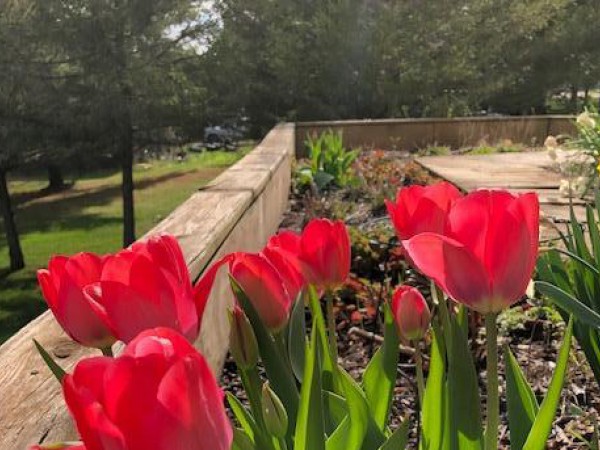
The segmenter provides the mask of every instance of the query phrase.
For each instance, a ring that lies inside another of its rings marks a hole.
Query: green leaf
[[[421,410],[422,418],[422,434],[419,448],[422,450],[435,450],[443,448],[443,441],[446,405],[445,404],[446,397],[445,392],[445,373],[446,369],[445,358],[442,352],[439,337],[442,334],[438,327],[434,327],[434,335],[431,346],[431,356],[429,370],[423,402]]]
[[[384,432],[387,422],[392,402],[397,375],[397,368],[399,353],[398,351],[399,341],[393,317],[387,302],[384,306],[384,319],[385,323],[384,342],[381,347],[375,354],[367,367],[363,376],[363,386],[372,416],[380,431]]]
[[[538,403],[534,393],[526,379],[516,359],[508,346],[504,345],[504,357],[506,370],[506,390],[507,404],[510,434],[511,450],[521,450],[527,438],[539,409]]]
[[[257,450],[253,442],[243,429],[235,428],[233,430],[233,441],[232,450]]]
[[[451,436],[456,439],[455,443],[457,450],[481,450],[483,446],[483,435],[481,415],[479,390],[477,374],[466,335],[463,331],[461,324],[454,315],[451,321],[451,327],[452,337],[449,344],[449,362],[448,383],[450,407]]]
[[[319,355],[321,359],[322,382],[324,389],[338,394],[343,395],[343,389],[337,373],[337,364],[331,350],[327,333],[327,328],[324,316],[321,307],[320,301],[314,286],[309,286],[308,290],[310,310],[311,308],[313,331],[316,331],[317,337],[317,344],[319,347]]]
[[[307,338],[306,331],[306,324],[304,298],[304,294],[301,292],[295,302],[291,315],[289,325],[288,352],[292,369],[298,381],[301,383],[305,365],[305,350]]]
[[[255,436],[259,434],[256,423],[254,419],[249,412],[239,400],[234,395],[227,391],[226,398],[228,403],[235,417],[250,440],[253,442],[255,441]]]
[[[383,445],[379,447],[379,450],[401,450],[406,449],[408,441],[408,437],[410,429],[410,421],[406,417],[398,428],[392,433]]]
[[[323,396],[323,400],[325,408],[332,421],[333,425],[332,431],[339,426],[340,423],[344,420],[348,413],[348,407],[345,399],[341,396],[332,392],[328,391],[324,391]]]
[[[348,412],[346,417],[330,437],[327,441],[326,450],[361,450],[367,432],[369,420],[369,408],[364,394],[360,388],[350,376],[341,368],[339,368],[341,380],[346,397]]]
[[[570,294],[559,288],[545,281],[539,281],[534,284],[536,288],[541,293],[549,298],[558,306],[574,316],[578,320],[600,331],[600,315],[581,302]]]
[[[307,347],[306,363],[300,397],[300,401],[295,431],[294,450],[325,450],[325,440],[323,410],[322,391],[319,361],[319,350],[317,332],[314,327],[311,334],[311,340]]]
[[[285,406],[287,410],[290,422],[289,427],[291,433],[295,427],[295,421],[298,409],[298,390],[296,385],[296,381],[286,355],[282,355],[278,348],[272,336],[264,326],[254,307],[248,298],[234,278],[230,276],[230,281],[233,292],[237,300],[249,319],[256,336],[262,360],[269,380],[273,389]]]
[[[44,361],[55,377],[61,383],[66,373],[57,363],[56,363],[52,357],[43,347],[36,339],[33,339],[34,344],[39,353]]]
[[[571,345],[571,341],[573,330],[573,318],[571,317],[568,324],[563,343],[559,352],[556,367],[545,397],[541,405],[538,413],[522,450],[544,450],[546,447],[546,441],[551,431],[552,425],[560,400],[568,363]]]

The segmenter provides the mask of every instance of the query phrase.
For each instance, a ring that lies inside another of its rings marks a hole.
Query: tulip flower
[[[195,297],[208,298],[217,273],[220,267],[227,263],[231,276],[235,279],[249,299],[263,323],[270,331],[277,332],[287,324],[293,303],[295,299],[288,291],[283,276],[263,253],[252,253],[236,252],[225,256],[211,266],[199,281],[195,288]]]
[[[395,203],[389,200],[385,201],[388,212],[399,239],[405,240],[424,232],[431,232],[443,234],[446,228],[448,211],[454,202],[462,196],[459,190],[451,184],[446,182],[442,182],[429,186],[422,186],[416,185],[399,189]]]
[[[448,215],[448,226],[444,235],[428,232],[419,234],[403,242],[404,248],[416,266],[426,275],[434,280],[451,298],[483,314],[496,313],[516,302],[524,295],[532,275],[538,252],[539,226],[539,203],[535,193],[515,196],[505,191],[480,190],[456,201]]]
[[[283,231],[270,238],[262,253],[277,270],[280,274],[290,297],[295,298],[304,286],[306,281],[304,274],[306,271],[304,264],[299,258],[301,246],[301,236],[295,232],[289,231]]]
[[[85,359],[78,363],[72,375],[66,375],[62,385],[66,402],[87,450],[230,450],[232,443],[232,429],[223,406],[223,394],[203,356],[183,337],[173,330],[165,328],[158,328],[144,331],[126,346],[122,355],[116,358],[100,357]]]
[[[347,229],[342,221],[332,221],[325,219],[315,219],[308,223],[301,235],[300,250],[299,258],[304,264],[307,280],[312,284],[324,289],[332,289],[345,282],[349,274],[351,254],[350,241]]]
[[[92,253],[80,253],[71,257],[57,256],[51,258],[47,269],[38,270],[37,276],[44,298],[59,324],[72,339],[85,346],[104,349],[108,347],[115,342],[112,332],[99,315],[84,293],[86,286],[99,281],[104,263],[104,258]]]
[[[127,343],[143,330],[155,327],[169,327],[181,333],[191,342],[195,341],[199,333],[200,324],[206,303],[206,299],[195,297],[184,258],[176,239],[168,234],[149,238],[146,242],[140,242],[106,259],[99,282],[87,287],[85,291],[96,311],[119,339]]]
[[[414,341],[422,339],[425,335],[429,327],[431,318],[430,311],[425,299],[419,290],[413,287],[404,285],[399,287],[394,291],[391,307],[392,311],[399,334],[408,341]]]

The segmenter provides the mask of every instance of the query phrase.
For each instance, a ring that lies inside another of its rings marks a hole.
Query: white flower
[[[544,147],[548,149],[554,149],[558,147],[558,142],[555,136],[550,135],[545,139],[544,143]]]
[[[576,120],[577,123],[587,128],[595,128],[596,124],[596,123],[593,117],[586,111],[585,111],[579,115]]]
[[[548,156],[549,156],[551,160],[556,161],[557,159],[557,153],[555,148],[549,148],[548,152]]]

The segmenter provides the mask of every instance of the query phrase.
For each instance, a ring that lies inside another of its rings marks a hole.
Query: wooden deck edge
[[[191,275],[195,280],[211,262],[225,253],[236,250],[254,251],[260,249],[271,234],[277,230],[288,201],[295,141],[294,124],[281,124],[272,129],[256,148],[220,176],[220,180],[195,193],[146,235],[168,232],[178,237]],[[70,370],[80,358],[100,353],[74,344],[61,330],[50,312],[46,312],[27,325],[0,347],[0,450],[19,450],[36,443],[47,443],[75,438],[75,431],[63,400],[61,389],[35,351],[32,342],[33,337],[48,349],[65,369]],[[226,275],[221,274],[218,278],[205,313],[198,345],[215,371],[220,371],[228,346],[228,327],[225,310],[232,303]]]

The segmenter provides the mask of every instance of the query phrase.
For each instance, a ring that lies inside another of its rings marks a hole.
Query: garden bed
[[[290,206],[281,223],[281,229],[301,230],[310,219],[317,217],[344,220],[349,228],[352,245],[351,277],[344,287],[336,293],[334,306],[339,343],[339,362],[356,380],[360,380],[367,364],[381,344],[382,327],[379,307],[384,302],[389,301],[393,287],[403,282],[416,286],[429,298],[429,286],[427,280],[407,264],[398,246],[398,241],[387,215],[384,199],[394,199],[398,188],[415,184],[425,185],[440,181],[412,159],[411,155],[405,152],[375,150],[362,152],[354,164],[352,180],[345,187],[317,190],[314,186],[304,185],[296,177],[290,195]],[[543,398],[553,373],[565,325],[557,313],[538,299],[529,299],[502,313],[499,319],[501,342],[509,344],[539,399]],[[561,405],[547,448],[588,448],[582,439],[591,440],[594,430],[595,415],[600,407],[600,391],[584,356],[575,343]],[[415,369],[410,347],[406,346],[401,351],[395,394],[392,410],[392,426],[396,426],[406,417],[411,417],[411,424],[416,424],[417,406],[415,402],[417,391]],[[486,358],[483,321],[479,316],[470,323],[470,337],[478,373],[484,374],[479,384],[484,395]],[[235,364],[231,358],[226,361],[223,378],[224,385],[237,396],[244,397],[241,382],[237,375]],[[505,404],[501,404],[502,417],[500,435],[502,448],[508,448],[509,441]],[[411,431],[410,448],[416,448],[417,431],[415,426]],[[501,368],[501,390],[504,389],[504,375]]]

